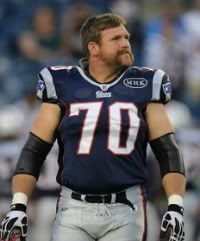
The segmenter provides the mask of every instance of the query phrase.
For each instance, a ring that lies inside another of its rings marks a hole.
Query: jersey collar
[[[125,73],[127,69],[127,67],[125,70],[121,71],[118,77],[111,81],[107,83],[100,83],[95,80],[90,74],[88,70],[88,62],[87,58],[82,58],[81,60],[80,58],[79,65],[81,66],[76,66],[77,69],[83,78],[91,84],[99,87],[102,91],[106,91],[112,86],[119,82],[122,77]]]

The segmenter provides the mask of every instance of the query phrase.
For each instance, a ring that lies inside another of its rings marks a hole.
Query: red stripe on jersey
[[[144,189],[143,187],[140,187],[142,199],[143,208],[144,216],[144,229],[141,241],[146,241],[147,235],[147,215],[146,204],[146,200],[145,196]]]

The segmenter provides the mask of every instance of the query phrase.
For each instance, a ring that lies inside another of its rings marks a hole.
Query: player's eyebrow
[[[130,33],[127,33],[123,34],[119,34],[112,37],[111,40],[121,39],[119,38],[124,37],[127,39],[131,38],[130,37]]]
[[[129,40],[131,35],[128,31],[125,35],[126,39],[127,37]]]

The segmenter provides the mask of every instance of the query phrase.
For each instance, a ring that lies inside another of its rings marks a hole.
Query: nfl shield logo
[[[167,99],[170,99],[172,94],[172,87],[170,82],[167,83],[162,85],[164,93],[165,93]]]
[[[42,98],[43,94],[43,91],[45,87],[45,84],[43,80],[39,80],[37,84],[36,90],[37,92],[37,96],[40,98]]]
[[[101,85],[100,87],[102,91],[107,91],[108,89],[108,85]]]
[[[38,80],[37,87],[36,86],[37,91],[43,91],[45,86],[44,81],[42,80]]]

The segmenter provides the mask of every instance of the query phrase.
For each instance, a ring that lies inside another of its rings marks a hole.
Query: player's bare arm
[[[183,196],[185,191],[185,187],[186,181],[184,174],[184,167],[182,155],[177,144],[173,133],[173,129],[167,115],[163,104],[152,103],[147,106],[146,116],[149,132],[149,138],[152,149],[159,162],[161,171],[162,179],[162,183],[166,194],[168,198],[168,209],[162,219],[161,226],[160,236],[161,240],[176,240],[179,236],[180,240],[184,240],[184,235],[183,208]]]
[[[166,112],[165,109],[164,105],[160,103],[150,103],[147,105],[146,114],[146,118],[148,126],[149,132],[149,141],[156,139],[166,134],[174,131],[173,127],[170,122]]]
[[[55,104],[46,103],[42,103],[41,106],[40,110],[38,114],[38,115],[33,123],[31,130],[32,133],[39,137],[43,140],[49,143],[53,143],[53,142],[55,138],[55,131],[60,122],[61,116],[61,111],[59,106]]]
[[[45,141],[50,144],[52,144],[55,138],[55,130],[57,127],[60,121],[61,115],[59,106],[55,104],[43,103],[42,102],[40,110],[36,118],[33,123],[31,130],[31,133]],[[33,175],[23,174],[18,174],[13,177],[13,183],[12,188],[13,193],[21,192],[24,193],[29,196],[31,195],[37,180]]]
[[[164,105],[159,103],[150,103],[147,107],[146,113],[146,117],[149,129],[149,139],[150,141],[156,139],[165,135],[169,133],[173,133],[175,131],[174,130],[170,122],[166,112],[165,109]],[[173,194],[178,194],[182,196],[184,195],[185,185],[185,176],[181,174],[177,173],[167,173],[167,174],[163,176],[162,182],[167,196],[168,197]]]
[[[15,173],[13,177],[12,184],[12,189],[13,195],[12,204],[9,212],[6,217],[3,221],[0,228],[0,240],[9,240],[12,238],[20,238],[20,240],[25,240],[27,233],[27,219],[26,208],[28,200],[32,193],[34,189],[36,183],[39,176],[42,165],[45,160],[46,156],[51,149],[53,142],[55,138],[55,131],[60,121],[61,115],[60,109],[58,105],[52,104],[43,103],[37,116],[33,124],[27,140],[22,150],[21,151]]]

